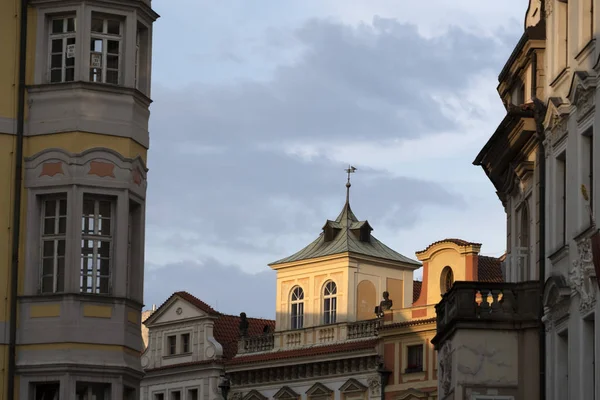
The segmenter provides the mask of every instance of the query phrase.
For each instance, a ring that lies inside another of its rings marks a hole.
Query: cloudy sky
[[[274,317],[275,275],[266,264],[300,250],[317,236],[326,218],[335,219],[345,200],[345,168],[349,163],[359,168],[352,178],[351,205],[359,218],[369,220],[377,238],[409,258],[432,242],[450,236],[483,243],[483,254],[498,256],[505,251],[504,211],[483,171],[471,163],[505,113],[495,90],[499,71],[522,33],[526,1],[436,0],[423,1],[395,0],[231,0],[220,2],[201,0],[153,0],[153,7],[161,16],[154,29],[152,113],[150,126],[149,181],[147,217],[145,305],[161,304],[172,292],[185,289],[223,312],[235,314],[245,310],[251,316]]]

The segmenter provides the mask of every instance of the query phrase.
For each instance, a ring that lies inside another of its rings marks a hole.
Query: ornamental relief
[[[591,247],[591,240],[585,239],[577,244],[578,253],[577,258],[573,261],[573,265],[569,273],[569,284],[574,293],[579,294],[580,298],[579,310],[582,314],[593,308],[596,302],[596,286],[594,281],[595,277],[595,272]]]
[[[377,396],[381,394],[381,378],[378,376],[370,376],[367,381],[371,396]]]
[[[553,9],[553,4],[555,0],[545,0],[545,17],[547,18],[552,15]]]
[[[576,116],[578,122],[588,115],[590,111],[594,109],[595,101],[595,93],[596,91],[594,87],[592,87],[585,90],[582,88],[579,89],[583,91],[581,93],[578,97],[578,100],[576,106]]]
[[[450,341],[446,341],[438,353],[439,361],[440,381],[440,385],[442,389],[444,394],[448,394],[451,390],[452,374],[452,350],[451,346]]]

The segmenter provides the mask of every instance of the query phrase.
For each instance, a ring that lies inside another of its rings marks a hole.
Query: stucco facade
[[[150,1],[122,1],[117,5],[99,1],[29,0],[23,8],[20,0],[0,3],[0,35],[6,50],[0,64],[0,217],[4,227],[0,234],[0,281],[8,283],[0,287],[0,399],[73,398],[133,399],[138,397],[142,371],[139,355],[143,347],[140,331],[143,296],[144,234],[150,92],[152,24],[158,16],[150,7]]]
[[[496,188],[507,213],[507,280],[511,282],[536,281],[540,306],[536,316],[540,329],[537,347],[538,361],[530,366],[539,370],[535,381],[538,391],[529,398],[559,399],[572,398],[600,398],[598,385],[600,370],[595,361],[600,355],[596,314],[599,310],[596,299],[598,289],[592,256],[590,237],[598,231],[594,216],[600,204],[597,194],[599,170],[596,161],[600,146],[595,136],[597,96],[597,79],[600,65],[596,39],[598,31],[600,2],[593,0],[560,1],[556,0],[531,0],[525,18],[525,32],[500,75],[499,93],[507,107],[507,115],[475,161],[476,165],[481,165]]]

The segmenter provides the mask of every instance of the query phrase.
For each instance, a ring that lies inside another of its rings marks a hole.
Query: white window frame
[[[335,282],[331,280],[328,280],[323,287],[323,324],[332,324],[336,323],[337,319],[337,286]]]
[[[101,83],[115,85],[120,85],[122,81],[122,67],[124,64],[123,59],[124,33],[125,25],[122,16],[102,13],[100,12],[92,11],[91,16],[91,21],[98,19],[102,19],[102,32],[92,31],[90,25],[90,44],[95,40],[100,40],[102,44],[99,52],[89,48],[88,81],[95,83]],[[119,23],[119,34],[108,33],[108,21],[115,21]],[[118,42],[118,53],[108,53],[108,41],[114,41]],[[108,68],[108,56],[118,56],[117,68]],[[117,71],[117,82],[107,82],[107,70],[113,71]],[[98,67],[92,67],[92,60],[94,55],[100,55],[101,59]],[[92,79],[96,73],[92,71],[100,69],[99,80]]]
[[[191,350],[192,336],[191,332],[185,332],[180,334],[180,346],[179,351],[180,349],[180,354],[187,354],[191,353]],[[187,346],[188,344],[187,352],[184,347],[185,341],[184,343],[184,338],[187,334],[188,339]]]
[[[290,293],[290,329],[302,329],[304,320],[304,290],[299,286],[294,286]]]
[[[75,13],[66,13],[49,17],[47,31],[48,42],[47,55],[47,77],[46,81],[53,84],[58,83],[71,82],[76,80],[77,50],[76,52],[77,40],[77,17]],[[52,53],[52,41],[60,39],[62,42],[62,50],[60,54],[62,55],[61,72],[61,80],[52,82],[52,71],[57,68],[52,68],[52,56],[60,53]],[[63,33],[52,33],[54,20],[62,20],[63,24]],[[73,49],[73,57],[67,57],[68,53],[67,48],[69,39],[73,39],[74,43],[72,43]],[[72,18],[74,25],[74,30],[70,32],[67,32],[68,20]],[[66,79],[67,69],[73,69],[73,80],[68,80]],[[72,66],[67,67],[67,58],[73,58],[74,61]]]
[[[112,198],[101,196],[95,196],[87,193],[83,195],[84,205],[87,199],[94,202],[93,229],[93,234],[85,233],[83,225],[81,228],[81,237],[80,274],[79,278],[80,286],[80,293],[107,295],[112,293],[112,272],[114,237],[113,233],[115,228],[115,214],[116,206],[115,202]],[[92,242],[92,267],[91,276],[92,282],[91,291],[84,290],[83,281],[84,277],[88,278],[87,268],[84,269],[84,263],[87,258],[83,256],[84,246],[84,242]],[[101,260],[98,251],[99,243],[107,243],[109,247],[108,254],[108,275],[100,275],[100,269],[97,262]],[[99,212],[100,202],[110,202],[110,218],[105,218],[101,217]],[[101,222],[106,219],[110,219],[110,227],[108,235],[102,235],[99,231],[101,227]],[[104,278],[108,280],[106,292],[100,292],[101,286],[98,281]],[[82,225],[84,221],[88,217],[82,209]]]
[[[49,195],[43,197],[41,205],[40,238],[40,261],[39,286],[38,291],[42,294],[64,292],[65,288],[66,268],[66,255],[68,251],[67,242],[68,216],[68,201],[66,195]],[[44,260],[50,257],[45,257],[45,242],[53,242],[53,249],[51,257],[53,266],[51,274],[44,274]],[[45,223],[47,219],[54,219],[54,228],[52,233],[45,234]],[[49,292],[44,290],[44,278],[52,277],[52,288]],[[49,201],[54,201],[54,216],[50,217],[47,214],[47,207]],[[59,262],[61,258],[63,263],[62,270],[62,290],[60,290],[59,279]],[[63,255],[59,256],[58,252],[61,240],[63,243]],[[60,232],[60,220],[64,218],[64,232]],[[60,214],[61,202],[64,202],[65,214]]]

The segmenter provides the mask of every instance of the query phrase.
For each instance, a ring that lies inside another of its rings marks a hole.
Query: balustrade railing
[[[242,337],[239,342],[238,351],[240,353],[268,351],[274,348],[274,334],[264,334],[259,336],[246,337]]]
[[[376,336],[378,328],[380,327],[381,321],[380,319],[372,319],[348,324],[347,331],[347,339],[352,339]]]

